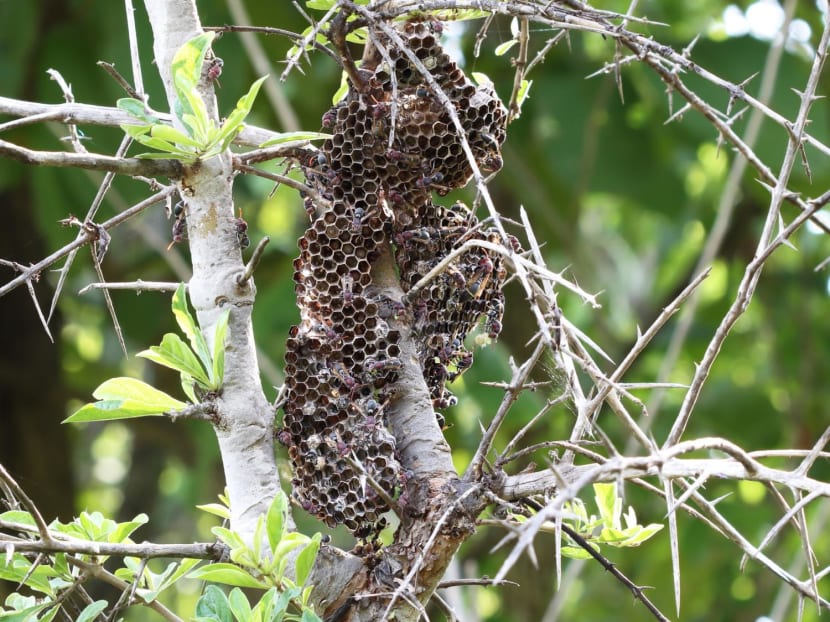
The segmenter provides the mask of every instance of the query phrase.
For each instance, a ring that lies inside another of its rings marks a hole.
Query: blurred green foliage
[[[566,272],[588,291],[601,292],[602,309],[592,310],[566,291],[558,294],[564,315],[619,361],[637,335],[687,283],[714,219],[734,152],[699,114],[690,111],[671,124],[666,89],[647,67],[632,63],[622,70],[623,103],[611,74],[585,79],[614,58],[614,42],[597,36],[576,33],[557,45],[530,77],[534,82],[520,119],[509,128],[504,169],[490,187],[500,212],[518,221],[520,205],[527,210],[550,268]],[[813,270],[830,251],[827,238],[806,227],[768,262],[756,298],[727,341],[704,390],[686,436],[724,435],[747,449],[809,447],[825,428],[830,366],[827,272]],[[205,424],[141,421],[82,426],[70,430],[75,510],[101,511],[121,521],[144,511],[152,518],[140,538],[169,542],[211,539],[212,522],[193,510],[224,488],[214,435]],[[62,72],[80,102],[112,106],[124,93],[94,63],[110,61],[129,78],[129,60],[122,4],[99,0],[44,1],[37,3],[0,2],[0,95],[59,103],[62,93],[44,72],[50,67]],[[649,619],[643,607],[594,563],[566,562],[563,589],[556,598],[552,535],[542,535],[535,545],[539,569],[524,560],[509,575],[522,586],[453,588],[451,593],[485,621]],[[258,291],[254,319],[267,396],[276,397],[287,327],[296,321],[291,265],[306,216],[297,193],[258,178],[239,178],[235,194],[254,245],[265,234],[272,238],[256,276]],[[751,561],[742,574],[738,549],[706,526],[682,514],[679,518],[684,620],[750,622],[782,606],[783,619],[795,619],[796,599],[787,587]],[[61,362],[61,376],[44,380],[66,390],[64,413],[27,412],[51,426],[78,407],[105,378],[131,374],[174,393],[178,374],[121,355],[100,292],[77,296],[78,289],[97,279],[86,254],[79,254],[59,306],[64,322],[55,351]],[[735,292],[765,216],[768,194],[750,168],[743,176],[735,215],[702,293],[700,310],[668,381],[687,383]],[[651,0],[639,2],[637,13],[666,24],[644,27],[659,41],[680,50],[700,34],[692,59],[721,77],[737,82],[763,70],[770,43],[749,36],[725,37],[716,24],[728,3],[722,0],[683,3]],[[51,250],[75,236],[56,224],[70,213],[85,214],[102,176],[69,170],[31,169],[4,160],[0,169],[0,193],[11,198],[4,208],[31,217],[30,226],[12,232],[23,249]],[[460,470],[467,464],[502,393],[479,382],[505,380],[508,356],[524,355],[534,327],[519,287],[510,285],[503,339],[476,354],[476,364],[454,388],[461,401],[446,417],[454,425],[446,432]],[[116,231],[102,269],[109,280],[187,280],[186,246],[166,250],[171,225],[159,206]],[[341,77],[330,58],[315,54],[278,87],[291,105],[300,127],[287,127],[268,104],[266,84],[248,122],[280,131],[316,130]],[[668,537],[665,529],[639,549],[610,551],[611,561],[638,584],[652,586],[648,596],[666,613],[674,612]],[[144,349],[172,329],[168,295],[113,292],[113,298],[131,354]],[[711,483],[705,490],[710,498],[731,494],[718,507],[756,544],[781,514],[770,492],[751,484]],[[511,38],[509,20],[495,19],[478,59],[472,55],[477,23],[452,29],[469,69],[488,74],[506,101],[512,84],[511,51],[498,58],[493,49]],[[213,48],[225,63],[218,95],[225,110],[257,79],[237,35],[218,38]],[[802,47],[784,53],[770,106],[792,119],[811,63]],[[506,552],[490,550],[504,534],[483,530],[463,547],[458,563],[465,576],[495,575]],[[301,31],[308,25],[289,2],[248,3],[252,23]],[[625,378],[627,382],[653,381],[659,372],[676,321],[671,322]],[[16,130],[3,137],[36,149],[61,149],[65,128],[49,124]],[[812,180],[797,166],[792,186],[811,197],[830,187],[830,163],[809,148]],[[151,34],[141,7],[136,16],[150,104],[160,108],[164,99],[151,59]],[[104,219],[147,195],[145,184],[118,178],[99,215]],[[523,395],[512,411],[497,449],[537,412],[554,391]],[[566,438],[575,417],[566,405],[552,410],[527,441]],[[781,163],[786,134],[766,121],[755,152],[775,171]],[[664,523],[665,507],[653,495],[628,486],[625,503],[635,507],[642,523]],[[766,549],[783,567],[803,568],[801,547],[790,530]],[[661,442],[683,397],[682,391],[666,391],[652,419],[652,433]],[[111,154],[121,137],[119,129],[85,128],[88,149]],[[260,37],[276,77],[291,41],[276,37]],[[233,23],[224,2],[199,3],[204,25]],[[723,109],[729,96],[698,77],[684,76],[704,99]],[[812,27],[815,46],[821,18],[812,2],[800,2],[796,15]],[[817,103],[809,130],[818,137],[828,136],[827,103]],[[625,431],[605,412],[599,422],[619,448],[626,445]],[[531,55],[554,34],[532,25]],[[829,536],[817,529],[812,545],[825,564]],[[181,592],[170,606],[192,612],[195,593]],[[807,520],[826,524],[827,505],[810,505]],[[38,502],[40,481],[21,471],[23,484]],[[2,399],[17,390],[9,371],[0,378]],[[2,242],[0,257],[26,262],[39,256],[11,256],[10,243]],[[601,8],[626,11],[628,0],[607,0]],[[34,343],[47,340],[35,322],[29,330]],[[300,526],[318,530],[320,524],[299,515]],[[748,113],[732,126],[740,135],[746,128]],[[811,474],[827,478],[827,464],[819,463]],[[130,612],[128,620],[150,619],[147,612]],[[815,608],[807,607],[803,620],[817,620]],[[550,457],[539,451],[532,460],[543,465]],[[338,531],[334,542],[348,545],[348,538]],[[651,405],[654,392],[636,392]],[[683,101],[669,94],[675,112]],[[759,76],[746,89],[757,94]],[[35,459],[49,461],[49,447]],[[828,94],[826,77],[818,92]]]

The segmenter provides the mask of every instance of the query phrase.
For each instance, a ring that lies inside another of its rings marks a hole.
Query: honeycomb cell
[[[389,507],[342,456],[353,455],[383,488],[395,495],[399,480],[394,438],[388,431],[382,405],[401,368],[398,330],[391,330],[384,319],[413,322],[420,365],[436,409],[448,407],[455,399],[443,385],[471,365],[473,356],[461,347],[465,337],[484,318],[486,334],[498,336],[503,305],[500,289],[505,274],[498,257],[473,248],[406,306],[394,301],[369,299],[373,285],[372,264],[391,243],[403,290],[407,290],[443,258],[469,239],[502,240],[491,231],[482,231],[474,214],[460,203],[448,209],[432,202],[433,191],[440,196],[467,183],[473,173],[449,114],[419,71],[382,33],[374,33],[388,50],[390,62],[379,58],[364,64],[369,89],[363,93],[351,89],[343,102],[324,114],[321,122],[333,136],[317,151],[308,151],[299,159],[307,184],[328,202],[319,207],[305,199],[311,223],[298,244],[301,256],[294,263],[295,290],[302,322],[291,330],[286,345],[286,398],[283,435],[294,467],[294,494],[302,508],[333,526],[342,522],[360,538],[372,538],[385,524],[381,516]],[[401,31],[404,41],[451,99],[479,169],[493,173],[501,167],[500,146],[504,139],[505,110],[490,88],[475,86],[442,50],[436,36],[441,28],[425,21],[403,24]],[[391,136],[393,108],[398,111]]]

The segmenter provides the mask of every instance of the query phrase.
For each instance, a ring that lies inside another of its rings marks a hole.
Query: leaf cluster
[[[191,577],[235,586],[228,597],[220,589],[206,590],[197,607],[197,621],[202,622],[231,622],[235,619],[241,622],[275,622],[283,620],[299,620],[311,622],[319,619],[308,604],[312,588],[306,585],[318,553],[322,536],[319,532],[311,537],[287,529],[288,521],[288,499],[281,490],[273,500],[266,515],[258,520],[252,544],[246,543],[238,533],[224,527],[213,527],[213,533],[230,548],[230,562],[219,562],[202,566],[192,573]],[[237,588],[256,588],[268,590],[253,609],[244,594]],[[227,505],[211,504],[199,508],[224,518],[230,517]],[[288,565],[294,559],[294,579],[286,576]],[[289,608],[295,609],[299,614],[289,613]]]
[[[184,284],[180,284],[172,299],[172,312],[182,332],[188,339],[189,345],[179,335],[172,333],[165,334],[161,343],[141,352],[137,355],[179,372],[183,391],[194,405],[201,403],[206,396],[214,395],[220,391],[224,375],[224,346],[228,328],[229,310],[224,311],[214,325],[213,345],[211,349],[187,305]],[[98,402],[86,404],[67,418],[65,422],[83,422],[113,420],[146,416],[159,416],[184,409],[189,405],[137,379],[126,377],[108,379],[92,393]]]
[[[215,36],[215,32],[205,32],[190,40],[176,52],[172,64],[172,76],[176,99],[173,112],[183,130],[166,124],[147,112],[144,102],[134,98],[118,99],[117,106],[145,123],[141,125],[121,125],[124,132],[143,145],[157,150],[161,153],[141,153],[138,158],[163,159],[173,158],[189,164],[216,156],[225,150],[244,127],[244,120],[248,116],[261,86],[267,76],[263,76],[253,83],[246,94],[240,98],[231,114],[219,126],[212,118],[198,88],[206,55]]]
[[[589,514],[584,502],[578,497],[564,505],[564,514],[567,518],[562,520],[598,552],[603,545],[619,548],[628,548],[638,546],[653,536],[664,527],[660,524],[639,525],[634,508],[630,506],[624,514],[622,499],[617,493],[616,485],[612,483],[593,483],[594,499],[599,515]],[[576,559],[590,559],[591,554],[575,542],[572,541],[561,547],[561,554],[566,557]]]
[[[40,556],[33,561],[9,543],[0,570],[0,579],[31,589],[34,595],[23,595],[16,591],[7,597],[4,607],[0,607],[0,620],[7,622],[48,622],[54,619],[67,604],[66,596],[86,580],[85,572],[76,561],[102,565],[110,556],[100,555],[56,553],[48,557]],[[130,537],[135,530],[148,522],[147,516],[141,513],[132,520],[120,523],[104,517],[100,512],[82,512],[76,519],[67,523],[53,521],[48,527],[51,537],[69,542],[76,541],[116,544],[134,544]],[[132,582],[138,580],[136,592],[146,603],[152,602],[163,591],[171,587],[197,564],[199,560],[184,560],[180,563],[172,563],[161,573],[155,574],[139,559],[126,557],[122,568],[116,570],[115,575],[126,581]],[[11,510],[0,514],[0,524],[23,533],[37,533],[36,521],[28,511]],[[106,600],[98,600],[87,604],[74,619],[86,622],[94,619],[110,605]]]

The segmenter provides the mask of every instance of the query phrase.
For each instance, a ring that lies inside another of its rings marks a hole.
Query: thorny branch
[[[471,240],[445,259],[409,291],[410,298],[474,245],[500,254],[522,285],[537,323],[537,343],[525,363],[515,367],[499,410],[489,422],[465,477],[477,483],[454,502],[484,493],[484,482],[505,501],[552,495],[531,519],[517,530],[517,542],[494,581],[500,582],[546,521],[562,519],[563,506],[594,481],[632,481],[663,497],[671,518],[680,508],[709,524],[802,595],[828,608],[817,589],[817,578],[827,573],[810,565],[808,579],[802,582],[761,551],[788,524],[795,524],[810,557],[809,539],[802,510],[818,498],[830,496],[830,485],[807,475],[817,458],[826,458],[827,433],[808,451],[748,452],[725,439],[707,438],[682,441],[701,391],[729,333],[752,300],[767,259],[810,219],[828,234],[830,230],[813,215],[830,201],[830,192],[808,200],[789,190],[789,175],[808,144],[827,157],[830,147],[806,131],[827,52],[830,24],[826,23],[796,119],[791,121],[746,91],[744,84],[727,81],[692,61],[692,45],[680,53],[632,30],[649,20],[594,9],[577,1],[564,3],[481,0],[400,0],[396,2],[375,2],[366,7],[342,1],[315,22],[305,38],[273,29],[245,27],[244,31],[289,36],[298,46],[283,75],[296,68],[311,46],[337,57],[357,86],[362,80],[347,51],[344,8],[380,30],[394,44],[401,45],[400,38],[388,21],[411,12],[471,8],[519,18],[521,29],[520,50],[516,65],[516,85],[534,68],[557,41],[575,31],[599,34],[615,42],[618,55],[597,73],[614,73],[620,86],[620,70],[632,63],[643,63],[687,103],[668,120],[672,121],[691,108],[701,114],[755,170],[771,192],[766,221],[753,261],[749,262],[732,305],[710,342],[668,436],[660,447],[624,405],[626,399],[647,415],[645,406],[633,397],[622,379],[708,273],[701,272],[637,339],[624,359],[607,373],[590,353],[603,351],[564,317],[558,317],[555,286],[568,290],[598,309],[596,298],[546,266],[528,222],[524,222],[532,253],[523,256],[497,244]],[[523,452],[546,447],[565,449],[565,458],[537,472],[483,478],[487,455],[496,449],[499,427],[519,394],[531,387],[530,376],[544,352],[551,352],[568,379],[561,397],[551,401],[501,452],[495,469],[500,470]],[[757,547],[748,541],[699,491],[712,478],[761,482],[791,490],[797,497]],[[37,152],[0,140],[0,155],[33,164],[81,167],[131,175],[181,177],[181,168],[173,161],[152,161],[65,152]],[[112,126],[135,121],[119,110],[71,103],[56,105],[33,104],[0,97],[0,112],[21,117],[0,125],[0,132],[28,123],[56,120],[71,125],[87,123]],[[733,131],[732,105],[742,102],[785,131],[789,140],[783,163],[776,174],[754,151],[751,142]],[[560,401],[571,403],[577,414],[571,437],[513,451],[519,439]],[[291,157],[298,145],[251,150],[235,156],[234,167],[237,172],[259,175],[308,193],[309,189],[282,175],[255,170],[251,164],[279,157]],[[607,405],[648,455],[625,457],[606,438],[598,421],[600,410]],[[0,288],[0,297],[25,282],[29,286],[47,266],[95,239],[95,231],[91,231],[29,268],[4,261],[22,274]],[[42,519],[38,522],[40,541],[11,540],[17,550],[55,552],[71,545],[54,539]],[[717,109],[688,85],[690,75],[719,87],[730,96],[725,112]],[[466,140],[462,142],[474,173],[475,184],[504,240],[507,234]],[[528,62],[529,22],[557,30],[538,55]],[[464,134],[456,113],[420,59],[410,54],[410,60],[448,110],[458,132]],[[172,186],[99,226],[103,232],[172,193]],[[389,596],[388,613],[399,598],[408,599],[412,581],[424,563],[421,558]],[[237,143],[257,148],[274,133],[247,127]],[[774,235],[783,202],[796,206],[801,213]],[[169,285],[138,282],[130,284],[94,284],[88,287],[166,290]],[[802,464],[791,470],[765,466],[764,458],[803,458]],[[449,520],[451,506],[442,516],[423,549],[424,559],[443,524]],[[586,438],[598,436],[610,457],[586,447]],[[319,34],[328,32],[337,46],[335,53],[316,42]],[[685,457],[699,451],[722,451],[727,458]],[[240,284],[246,283],[257,264],[253,259],[242,274]],[[207,549],[187,549],[187,557],[211,556]],[[85,553],[84,543],[71,542],[72,552]],[[113,549],[108,553],[99,548],[95,554],[127,554]],[[514,88],[510,116],[517,113]],[[232,32],[244,29],[230,26],[217,29]],[[674,500],[673,484],[683,490]],[[646,479],[659,479],[660,486],[646,483]],[[577,456],[590,464],[575,464]]]

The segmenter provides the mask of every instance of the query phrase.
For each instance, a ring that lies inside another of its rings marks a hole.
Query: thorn
[[[741,82],[729,89],[730,95],[727,105],[726,111],[728,117],[731,113],[732,106],[737,98],[743,99],[745,94],[745,86],[758,75],[758,71]]]
[[[765,188],[771,195],[774,189],[773,186],[770,185],[764,181],[756,178],[756,182],[758,183],[764,188]]]
[[[699,40],[701,35],[697,34],[691,42],[687,46],[683,48],[681,53],[683,58],[689,59],[693,49]]]
[[[665,126],[674,121],[681,119],[684,113],[690,109],[691,109],[691,104],[687,103],[676,112],[667,119],[664,123]]]

